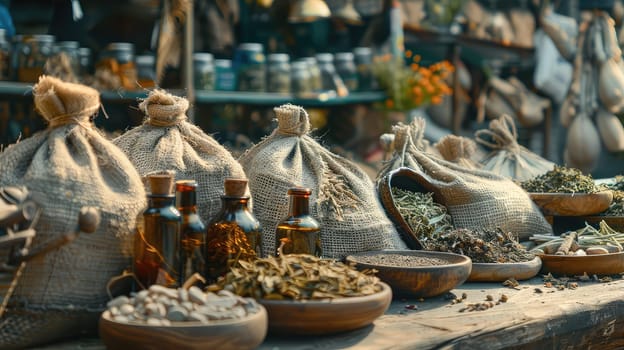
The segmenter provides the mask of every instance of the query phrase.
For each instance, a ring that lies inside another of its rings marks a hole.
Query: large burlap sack
[[[395,153],[393,159],[388,163],[392,166],[382,169],[379,175],[380,182],[391,171],[400,167],[406,167],[413,170],[420,185],[429,192],[433,192],[435,201],[446,206],[455,227],[471,229],[492,229],[497,228],[517,234],[520,240],[527,240],[532,234],[552,234],[552,229],[538,208],[523,189],[511,180],[507,178],[488,171],[467,168],[444,160],[420,150],[413,142],[411,138],[410,126],[401,125],[394,128],[396,134],[395,141]]]
[[[112,141],[123,150],[142,176],[158,171],[171,170],[175,171],[177,180],[186,179],[196,180],[198,184],[197,193],[197,200],[198,212],[202,220],[207,223],[216,216],[221,207],[220,197],[223,193],[223,182],[226,177],[233,177],[244,178],[245,174],[241,166],[223,146],[196,126],[187,121],[186,112],[190,106],[187,99],[172,95],[162,90],[155,90],[150,93],[148,97],[139,104],[139,108],[144,112],[147,117],[144,124],[132,129]]]
[[[310,124],[308,115],[303,108],[287,104],[274,109],[278,120],[278,127],[272,134],[245,152],[239,160],[248,176],[251,194],[255,200],[254,213],[263,226],[264,254],[275,255],[275,230],[279,222],[287,216],[289,199],[287,193],[288,189],[295,186],[304,186],[312,189],[310,200],[310,212],[320,222],[323,257],[340,258],[355,252],[383,249],[405,249],[406,245],[400,238],[395,228],[383,211],[371,180],[356,164],[330,152],[308,135]]]
[[[37,233],[31,248],[36,250],[68,233],[76,231],[79,211],[84,206],[93,206],[100,210],[101,222],[96,232],[80,234],[75,240],[36,259],[28,261],[11,299],[8,311],[0,321],[0,348],[22,348],[75,335],[87,330],[96,331],[98,316],[108,300],[106,285],[110,278],[121,273],[130,263],[130,250],[136,219],[145,206],[145,192],[139,175],[127,158],[116,146],[102,136],[89,119],[100,109],[99,91],[82,85],[63,82],[56,78],[43,76],[33,88],[34,103],[38,111],[49,123],[48,128],[4,150],[0,155],[0,186],[19,185],[27,187],[33,200],[43,209],[35,229]]]

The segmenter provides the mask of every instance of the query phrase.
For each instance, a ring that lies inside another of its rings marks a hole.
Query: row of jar
[[[287,53],[275,53],[264,55],[262,45],[255,43],[244,43],[239,46],[232,60],[222,59],[214,59],[211,53],[197,53],[193,55],[195,84],[195,88],[201,90],[267,92],[287,94],[303,94],[322,91],[336,91],[340,94],[345,94],[351,91],[370,91],[376,89],[376,82],[372,69],[372,50],[367,47],[354,48],[353,52],[329,53],[320,53],[312,57],[305,57],[292,60]]]
[[[67,56],[72,73],[78,77],[93,73],[94,67],[94,56],[91,48],[81,47],[78,41],[56,41],[54,35],[40,34],[17,34],[9,41],[5,35],[6,31],[0,28],[0,80],[11,80],[25,82],[36,82],[38,78],[43,72],[46,61],[62,52]],[[106,60],[114,60],[117,66],[131,66],[134,70],[135,62],[134,45],[131,43],[120,42],[108,44],[99,54],[98,61]],[[148,68],[152,69],[154,62],[153,57],[147,57]],[[149,77],[153,79],[153,74]]]
[[[164,172],[147,176],[151,191],[148,195],[148,206],[137,221],[137,233],[135,237],[133,260],[133,272],[144,289],[155,283],[170,287],[180,287],[188,278],[197,273],[212,282],[225,275],[238,260],[250,261],[262,255],[263,243],[261,226],[248,205],[250,198],[247,194],[247,179],[228,178],[224,180],[224,193],[221,197],[222,203],[221,209],[209,223],[204,224],[197,213],[197,203],[196,198],[197,182],[193,180],[175,180],[175,193],[171,192],[174,182],[172,173]],[[309,254],[321,257],[320,228],[319,223],[309,214],[309,204],[310,188],[296,187],[289,190],[290,204],[288,216],[279,223],[275,232],[277,244],[274,251],[274,255],[287,254]]]

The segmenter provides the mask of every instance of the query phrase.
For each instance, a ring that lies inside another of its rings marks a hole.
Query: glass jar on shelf
[[[81,47],[78,51],[79,63],[80,68],[79,73],[80,76],[86,76],[93,73],[93,63],[92,52],[90,48],[85,47]]]
[[[233,64],[237,77],[237,90],[242,91],[262,92],[266,91],[266,82],[265,59],[264,50],[262,44],[258,43],[241,43],[235,51]]]
[[[284,53],[274,53],[267,56],[267,91],[276,93],[287,94],[291,92],[291,67],[289,55]]]
[[[37,80],[43,73],[43,68],[48,58],[52,56],[54,52],[54,43],[55,39],[54,35],[36,34],[34,35],[16,35],[14,38],[14,48],[12,56],[12,66],[14,70],[14,78],[21,82],[37,82]]]
[[[297,60],[292,63],[291,70],[291,88],[292,92],[295,96],[308,94],[313,92],[313,86],[312,76],[310,73],[309,65],[307,61],[303,60]]]
[[[215,84],[215,75],[214,58],[211,53],[203,52],[197,52],[193,54],[194,80],[194,87],[199,90],[210,91],[214,90]]]
[[[214,61],[215,77],[215,82],[214,87],[216,91],[234,91],[236,88],[236,76],[232,66],[232,61],[227,59],[217,59]]]
[[[135,57],[135,61],[137,73],[137,82],[140,88],[151,88],[155,87],[156,76],[155,69],[155,56],[150,54],[145,54],[143,55],[138,55]]]
[[[358,78],[357,69],[355,65],[354,58],[354,54],[351,52],[341,52],[335,54],[335,61],[336,71],[341,78],[345,85],[349,91],[358,91]]]
[[[77,77],[80,71],[79,52],[80,44],[76,41],[59,41],[54,44],[54,54],[58,55],[62,53],[66,55],[69,60],[72,70]]]
[[[321,89],[325,91],[335,91],[340,96],[345,96],[348,94],[348,90],[345,85],[343,81],[336,71],[334,63],[334,55],[330,53],[320,53],[315,56],[318,63],[319,68],[321,73],[321,80],[322,84]]]
[[[372,69],[373,59],[373,55],[371,47],[356,47],[353,51],[354,55],[354,59],[357,71],[358,77],[358,91],[371,91],[377,89],[377,85]]]
[[[308,63],[308,69],[310,74],[311,86],[312,91],[321,91],[323,87],[321,71],[317,59],[314,57],[305,57],[301,59]]]

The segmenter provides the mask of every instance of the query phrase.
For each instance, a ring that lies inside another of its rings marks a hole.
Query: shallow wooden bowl
[[[593,255],[583,256],[572,256],[564,255],[544,254],[540,255],[542,262],[542,273],[552,273],[558,275],[566,275],[570,276],[583,275],[583,273],[601,275],[605,275],[618,274],[624,272],[624,252]]]
[[[542,261],[537,255],[533,260],[525,262],[507,263],[472,263],[472,270],[468,278],[467,282],[502,282],[508,279],[513,278],[517,280],[526,280],[532,278],[538,274],[542,266]]]
[[[182,322],[174,323],[170,326],[153,326],[137,323],[124,323],[113,321],[107,310],[102,314],[99,324],[99,334],[107,349],[220,349],[254,349],[262,343],[267,333],[268,321],[266,310],[260,306],[260,311],[243,319],[220,321],[209,324],[204,324],[197,322]]]
[[[529,193],[530,198],[539,206],[544,215],[563,216],[576,216],[591,215],[606,211],[613,200],[613,195],[612,191],[601,191],[594,193]]]
[[[336,333],[358,329],[370,324],[387,310],[392,300],[392,290],[386,283],[380,283],[383,289],[379,292],[368,296],[356,297],[345,297],[328,300],[313,300],[303,301],[281,300],[269,300],[261,299],[257,301],[266,308],[269,318],[269,332],[273,334],[290,335],[318,335]]]
[[[466,281],[470,274],[472,265],[471,259],[462,255],[450,253],[427,251],[406,250],[402,251],[372,251],[353,254],[346,257],[346,261],[354,263],[357,269],[376,269],[379,279],[391,285],[394,297],[422,298],[437,296],[449,291]],[[404,267],[375,264],[370,264],[363,261],[365,257],[378,254],[389,255],[406,255],[441,259],[449,262],[445,265],[418,266]]]

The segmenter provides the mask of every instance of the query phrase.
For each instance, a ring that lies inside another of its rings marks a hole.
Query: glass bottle
[[[172,193],[173,175],[168,173],[148,175],[151,191],[148,195],[148,208],[143,212],[142,217],[138,222],[134,248],[134,273],[145,289],[154,284],[175,288],[179,286],[179,258],[178,254],[179,240],[179,234],[181,223],[181,215],[174,205],[175,197]]]
[[[196,194],[197,182],[193,180],[181,180],[176,182],[176,206],[182,217],[180,232],[180,249],[179,253],[180,257],[180,282],[182,283],[196,272],[203,276],[205,268],[205,260],[203,256],[203,252],[206,234],[206,226],[197,213]]]
[[[261,225],[248,206],[250,197],[245,194],[247,186],[247,179],[240,179],[226,178],[224,182],[224,194],[221,198],[222,208],[213,220],[208,224],[205,247],[206,271],[205,275],[209,282],[214,281],[219,277],[225,275],[238,260],[252,260],[261,254],[262,250]]]
[[[276,246],[277,254],[308,254],[320,257],[322,255],[320,235],[320,226],[316,219],[309,214],[309,199],[311,192],[310,188],[295,187],[288,190],[288,195],[290,196],[289,211],[288,216],[278,224],[276,231]]]

